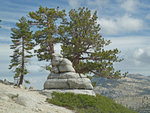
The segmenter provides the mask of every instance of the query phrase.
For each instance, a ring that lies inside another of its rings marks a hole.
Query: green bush
[[[48,97],[46,101],[48,102],[56,105],[65,107],[70,109],[78,111],[76,112],[79,113],[138,113],[134,111],[132,111],[126,108],[121,105],[116,103],[111,99],[104,96],[100,95],[97,94],[95,98],[95,96],[86,95],[82,94],[66,93],[60,93],[54,92],[52,93],[52,97],[50,100]]]
[[[18,98],[19,94],[16,94],[11,96],[12,99],[17,98]]]

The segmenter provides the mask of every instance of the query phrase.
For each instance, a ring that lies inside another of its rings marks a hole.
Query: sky
[[[16,22],[23,16],[27,16],[30,11],[37,11],[40,5],[43,7],[55,8],[59,5],[60,9],[65,9],[67,13],[72,9],[77,9],[84,6],[89,8],[92,13],[97,10],[98,18],[97,24],[98,22],[102,28],[100,32],[103,38],[112,42],[106,49],[111,49],[118,48],[121,52],[118,57],[125,59],[121,63],[117,63],[114,65],[116,70],[120,70],[123,72],[135,73],[133,74],[139,73],[148,76],[150,75],[150,4],[150,0],[0,0],[0,20],[3,20],[0,24],[2,28],[0,30],[0,79],[7,78],[13,80],[13,75],[12,71],[8,69],[11,60],[9,56],[12,55],[12,50],[10,50],[11,38],[10,40],[11,34],[11,28],[15,27]],[[28,65],[28,68],[30,72],[26,77],[26,79],[29,79],[32,85],[36,87],[41,88],[49,73],[41,67],[46,65],[46,62],[38,62],[36,58],[33,58]],[[55,45],[55,51],[59,53],[61,49],[60,44]]]

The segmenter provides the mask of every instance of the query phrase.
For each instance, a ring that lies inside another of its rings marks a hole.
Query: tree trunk
[[[54,53],[54,46],[52,41],[49,42],[50,52],[51,54]]]
[[[21,71],[21,75],[20,80],[18,86],[22,85],[24,76],[24,38],[22,38],[22,62],[21,67],[22,67]]]
[[[82,68],[81,68],[76,72],[81,73],[88,73],[90,71],[88,67],[84,67]]]
[[[51,55],[50,59],[52,62],[52,55],[54,52],[54,46],[52,40],[51,42],[50,40],[49,45],[50,51],[49,49],[50,53],[50,57]]]
[[[48,43],[49,43],[50,52],[51,56],[53,52],[54,54],[54,47],[52,37],[51,37],[47,37],[51,39],[50,40]],[[50,28],[50,21],[48,19],[48,28]],[[52,36],[52,33],[50,31],[51,36]],[[51,60],[52,60],[52,59],[51,58]]]
[[[78,56],[74,58],[73,63],[73,67],[74,67],[76,72],[78,73],[78,69],[77,71],[76,68],[79,63],[79,57]]]
[[[76,67],[79,63],[79,58],[76,57],[73,61],[73,66]]]

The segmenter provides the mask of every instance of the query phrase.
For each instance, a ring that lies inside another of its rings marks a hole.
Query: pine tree
[[[123,60],[124,59],[118,59],[118,55],[120,52],[117,48],[113,50],[107,50],[103,48],[111,43],[111,41],[109,40],[104,40],[100,34],[100,26],[97,22],[98,17],[97,16],[97,12],[95,11],[93,15],[91,15],[91,11],[87,8],[83,7],[84,8],[79,8],[78,10],[72,9],[69,13],[70,21],[68,22],[64,22],[64,24],[59,27],[60,30],[59,34],[61,35],[62,41],[62,54],[73,62],[73,65],[76,71],[76,72],[81,73],[87,74],[91,73],[95,75],[97,75],[101,77],[112,78],[120,78],[121,73],[120,70],[116,72],[113,66],[114,62],[119,62]]]
[[[64,19],[65,14],[65,10],[59,11],[59,10],[58,6],[56,9],[52,8],[43,8],[41,5],[39,9],[40,10],[33,12],[29,12],[29,15],[32,20],[30,21],[29,21],[31,25],[35,25],[38,29],[35,33],[35,40],[37,45],[40,45],[40,48],[34,52],[37,52],[37,56],[40,61],[43,60],[49,61],[51,58],[52,53],[54,53],[54,44],[58,43],[59,41],[58,33],[58,29],[57,26],[60,21]]]
[[[11,62],[10,62],[11,64],[9,65],[9,69],[15,69],[13,70],[15,74],[14,78],[19,78],[19,81],[18,86],[22,84],[24,79],[24,75],[28,73],[27,69],[25,64],[28,62],[29,58],[31,58],[33,56],[31,50],[32,50],[34,46],[33,47],[32,36],[32,31],[30,31],[30,28],[28,23],[25,17],[22,17],[19,21],[19,23],[16,23],[17,28],[12,28],[11,31],[12,31],[11,35],[12,35],[11,37],[13,45],[10,45],[10,49],[13,49],[13,55],[9,57],[11,57]]]

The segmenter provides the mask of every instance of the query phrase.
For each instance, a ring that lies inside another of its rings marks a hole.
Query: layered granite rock
[[[78,90],[78,92],[80,92],[79,90],[87,90],[92,91],[93,87],[89,78],[86,77],[88,76],[84,76],[86,75],[76,73],[72,65],[71,61],[67,60],[69,59],[63,58],[64,57],[60,54],[54,53],[52,56],[52,68],[51,73],[48,77],[45,83],[44,84],[44,89],[47,90],[53,90],[51,89],[56,90],[54,89],[63,90],[67,90],[68,93],[68,90]],[[93,93],[94,92],[90,93],[93,94]]]

